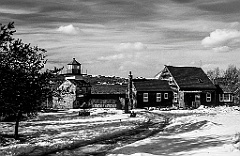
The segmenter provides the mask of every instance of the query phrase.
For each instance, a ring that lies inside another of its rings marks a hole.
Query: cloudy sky
[[[32,47],[36,45],[47,50],[48,59],[47,68],[66,66],[74,56],[83,66],[83,72],[87,70],[88,74],[116,75],[126,77],[131,69],[134,76],[152,77],[167,65],[180,66],[201,66],[205,71],[219,67],[224,70],[228,65],[233,64],[240,68],[240,0],[1,0],[0,11],[0,23],[5,24],[14,21],[17,32],[14,38],[21,38],[26,43],[31,43]]]

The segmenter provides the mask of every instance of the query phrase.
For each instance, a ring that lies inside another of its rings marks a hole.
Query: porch
[[[198,108],[201,104],[201,97],[202,91],[180,91],[179,94],[179,106],[177,107],[182,108]]]
[[[179,91],[179,103],[178,107],[183,108],[197,108],[201,105],[211,106],[216,105],[216,92],[213,90],[200,90],[198,91]]]

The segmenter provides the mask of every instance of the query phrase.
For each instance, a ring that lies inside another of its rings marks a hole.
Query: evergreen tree
[[[8,25],[4,25],[0,24],[0,89],[0,114],[11,115],[15,116],[15,131],[14,135],[16,140],[18,137],[18,131],[19,123],[23,114],[26,115],[32,115],[37,113],[41,108],[42,104],[51,93],[50,83],[49,85],[50,80],[58,71],[57,69],[53,70],[42,71],[47,61],[45,57],[46,50],[40,48],[35,46],[33,47],[29,44],[25,44],[19,39],[14,39],[13,35],[15,32],[14,27],[14,23],[9,23]]]

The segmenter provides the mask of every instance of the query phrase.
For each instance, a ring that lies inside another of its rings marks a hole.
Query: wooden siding
[[[211,96],[211,101],[207,101],[207,92],[195,93],[184,93],[184,105],[180,105],[183,107],[194,107],[195,102],[196,103],[195,99],[196,101],[196,97],[194,96],[199,95],[200,97],[200,103],[196,104],[199,105],[212,106],[216,105],[216,99],[217,101],[216,97],[217,99],[216,92],[214,91],[209,91],[209,92]]]
[[[169,92],[136,92],[138,93],[134,96],[135,98],[136,106],[137,108],[150,107],[171,107],[172,105],[173,96],[173,92],[167,91]],[[148,102],[143,102],[143,95],[144,93],[148,93]],[[158,93],[161,93],[161,102],[157,102],[156,94]],[[168,93],[168,99],[164,99],[164,93]]]
[[[91,107],[96,108],[113,108],[122,109],[124,107],[125,103],[125,99],[126,95],[124,94],[91,94],[90,98],[89,103],[91,106]]]

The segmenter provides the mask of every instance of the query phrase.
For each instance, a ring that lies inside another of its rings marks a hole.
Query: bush
[[[240,133],[236,133],[238,134],[235,134],[234,143],[235,147],[239,150],[240,150]]]
[[[136,117],[136,113],[135,112],[131,112],[130,117]]]
[[[6,115],[2,115],[0,118],[0,122],[15,122],[16,118],[15,114],[4,114]],[[30,118],[34,117],[36,115],[32,115],[26,116],[28,115],[24,114],[20,117],[20,121],[25,121],[29,119]]]
[[[79,116],[90,116],[90,112],[85,110],[81,110],[80,112],[79,110]]]

